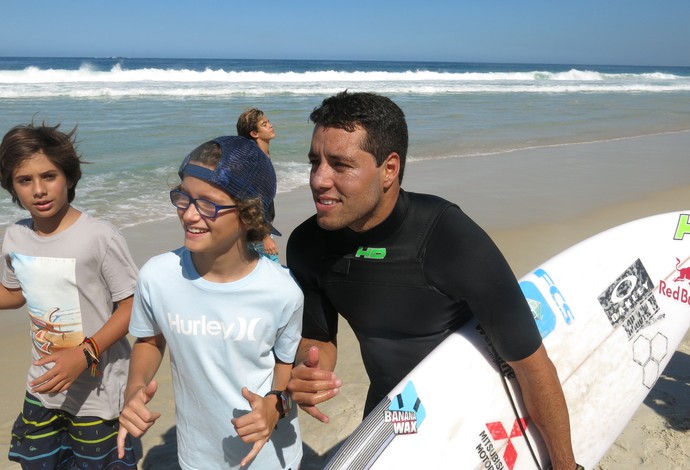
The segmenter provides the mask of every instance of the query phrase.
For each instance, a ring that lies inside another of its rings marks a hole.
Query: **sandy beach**
[[[403,186],[406,190],[437,194],[455,202],[490,233],[519,277],[562,250],[596,233],[628,221],[659,213],[690,208],[689,157],[690,131],[604,142],[540,148],[493,155],[408,163]],[[688,333],[662,375],[625,430],[596,468],[602,470],[687,468],[690,456],[690,335]],[[331,417],[331,423],[325,426],[302,412],[300,418],[305,453],[302,468],[306,470],[322,468],[325,456],[357,426],[361,419],[363,399],[368,383],[361,364],[357,345],[350,331],[341,323],[337,372],[345,384],[341,394],[320,408]],[[4,328],[0,331],[4,352],[0,359],[4,382],[0,392],[0,453],[7,454],[11,426],[20,408],[29,356],[25,311],[4,313]],[[163,364],[157,376],[160,385],[151,407],[163,415],[142,440],[140,469],[176,469],[174,404],[168,364]],[[123,230],[136,261],[140,265],[153,255],[179,246],[183,236],[175,218]],[[308,188],[303,187],[288,193],[279,194],[276,201],[277,216],[275,224],[285,235],[278,240],[283,257],[287,237],[294,227],[314,212]],[[0,470],[20,467],[3,460]]]

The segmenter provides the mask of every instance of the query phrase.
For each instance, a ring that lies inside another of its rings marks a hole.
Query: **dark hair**
[[[353,133],[358,127],[366,131],[366,136],[361,144],[363,150],[374,155],[377,166],[382,165],[388,156],[395,151],[400,157],[400,164],[399,181],[402,182],[408,143],[408,130],[404,114],[400,107],[388,98],[377,94],[364,92],[350,93],[346,90],[323,100],[320,106],[314,109],[309,118],[315,125],[342,129]]]
[[[236,126],[238,135],[250,139],[254,140],[250,133],[252,132],[258,131],[258,123],[265,114],[265,113],[258,109],[254,108],[247,108],[239,117]]]
[[[238,206],[240,220],[247,229],[247,240],[250,242],[257,242],[262,240],[271,232],[271,227],[265,216],[261,198],[257,197],[245,199],[239,199],[234,194],[229,194]],[[201,145],[191,152],[189,161],[201,163],[212,168],[216,167],[221,159],[222,153],[220,145],[212,140]]]
[[[35,126],[33,122],[29,124],[16,126],[6,133],[0,145],[0,185],[10,193],[13,202],[22,207],[16,195],[13,185],[13,171],[26,160],[41,152],[57,167],[61,169],[70,185],[68,189],[68,199],[70,203],[74,200],[76,187],[82,175],[80,166],[82,162],[76,150],[76,144],[74,137],[77,129],[76,125],[69,133],[64,133],[58,130],[60,124],[53,127],[47,126],[43,123],[39,126]]]

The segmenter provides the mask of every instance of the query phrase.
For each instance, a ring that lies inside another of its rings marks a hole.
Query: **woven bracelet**
[[[91,370],[91,375],[94,377],[102,375],[98,369],[98,365],[100,361],[100,351],[95,340],[89,337],[85,337],[83,342],[80,344],[87,344],[91,346],[91,349],[87,348],[84,348],[84,352],[87,357],[87,365]],[[88,361],[90,357],[91,361]]]

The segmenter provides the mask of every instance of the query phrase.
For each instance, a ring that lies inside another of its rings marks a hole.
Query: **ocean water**
[[[175,216],[166,192],[176,181],[176,169],[184,155],[203,142],[220,135],[234,135],[237,116],[247,107],[254,106],[266,111],[278,134],[271,144],[271,154],[279,181],[278,192],[286,192],[307,183],[308,169],[306,159],[312,128],[307,116],[323,99],[342,90],[378,92],[394,99],[406,113],[410,132],[409,159],[459,158],[525,148],[614,139],[690,129],[690,67],[639,67],[572,65],[402,62],[96,58],[0,58],[0,130],[3,134],[15,125],[32,121],[60,124],[66,131],[77,125],[78,150],[89,164],[83,167],[84,176],[78,185],[76,205],[89,213],[124,227]],[[15,207],[4,192],[0,198],[0,230],[27,213]]]

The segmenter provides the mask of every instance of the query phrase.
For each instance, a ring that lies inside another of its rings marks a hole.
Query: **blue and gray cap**
[[[179,169],[178,174],[181,180],[185,175],[192,176],[220,187],[232,197],[241,200],[259,197],[261,199],[265,215],[267,213],[276,193],[276,175],[272,164],[269,158],[258,146],[254,141],[240,136],[222,136],[210,141],[219,145],[221,149],[221,158],[213,171],[190,160],[191,154],[186,156]]]

